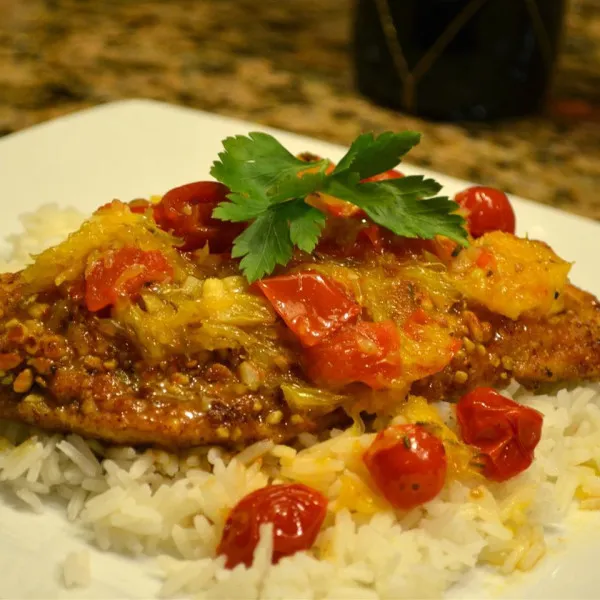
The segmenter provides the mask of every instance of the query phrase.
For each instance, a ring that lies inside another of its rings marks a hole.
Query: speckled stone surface
[[[96,104],[132,97],[153,98],[246,119],[347,145],[360,131],[410,128],[425,132],[423,143],[412,153],[412,162],[456,176],[500,187],[529,198],[600,220],[600,2],[596,0],[571,0],[568,7],[566,37],[555,82],[552,107],[546,116],[496,124],[462,126],[430,123],[375,106],[355,92],[349,50],[353,0],[145,0],[0,0],[0,136]]]

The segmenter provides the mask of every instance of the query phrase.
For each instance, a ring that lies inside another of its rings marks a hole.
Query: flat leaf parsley
[[[420,134],[408,131],[399,133],[386,132],[378,136],[364,134],[358,137],[332,172],[327,172],[331,162],[325,159],[308,162],[295,157],[270,135],[256,132],[223,140],[224,150],[212,166],[211,175],[230,189],[229,200],[218,205],[213,212],[214,219],[251,223],[235,240],[231,256],[241,259],[240,266],[250,283],[273,272],[276,266],[288,264],[296,247],[309,254],[316,248],[327,218],[322,211],[306,203],[305,196],[321,192],[338,198],[361,208],[372,221],[400,236],[429,239],[441,234],[463,245],[468,243],[463,217],[456,213],[457,204],[446,197],[434,197],[442,187],[433,180],[416,175],[387,181],[360,183],[364,179],[394,168],[409,150],[419,142]]]

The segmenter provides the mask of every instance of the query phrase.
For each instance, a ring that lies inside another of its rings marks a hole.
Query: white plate
[[[0,189],[2,200],[0,237],[21,231],[17,215],[49,202],[90,211],[112,198],[128,199],[163,192],[176,185],[205,178],[224,137],[254,130],[273,131],[252,124],[150,101],[125,101],[85,111],[0,139]],[[60,511],[51,510],[41,515],[31,514],[5,496],[0,496],[0,598],[146,598],[155,596],[159,583],[150,573],[149,563],[91,550],[93,585],[87,590],[65,591],[59,584],[58,565],[70,550],[87,547],[75,527],[66,522]],[[452,591],[451,596],[463,598],[599,598],[596,558],[600,552],[600,515],[590,514],[576,516],[569,525],[564,543],[558,536],[548,557],[533,573],[514,577],[509,585],[500,578],[492,588],[482,589],[480,571],[465,585]],[[563,257],[575,263],[572,273],[573,282],[600,296],[600,281],[596,276],[600,224],[514,197],[519,234],[544,239]],[[308,150],[337,160],[345,151],[340,147],[282,132],[275,132],[284,145],[294,152]],[[442,183],[446,194],[451,195],[469,183],[403,164],[404,173],[426,173]]]

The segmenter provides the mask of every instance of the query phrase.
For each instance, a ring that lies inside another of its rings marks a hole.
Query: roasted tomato
[[[305,354],[306,371],[310,378],[318,382],[331,385],[343,385],[353,382],[362,382],[374,389],[388,388],[401,373],[400,348],[400,338],[395,324],[391,320],[382,322],[361,322],[346,325],[320,344],[306,349]]]
[[[328,501],[321,493],[302,484],[267,485],[247,495],[232,509],[226,521],[222,537],[217,549],[217,554],[226,556],[226,567],[232,568],[241,563],[250,566],[252,562],[254,551],[259,541],[261,524],[273,523],[273,562],[277,563],[281,558],[311,548],[319,532],[326,514]]]
[[[234,239],[243,231],[244,225],[239,223],[230,223],[217,220],[212,218],[212,213],[215,207],[220,203],[227,200],[228,188],[219,182],[204,181],[184,185],[170,190],[163,197],[159,203],[153,206],[154,218],[159,227],[182,239],[184,244],[179,249],[186,251],[196,250],[208,243],[211,251],[217,253],[230,252]]]
[[[505,481],[527,469],[532,464],[535,448],[540,440],[543,421],[542,415],[536,410],[519,404],[503,396],[491,388],[480,387],[463,396],[457,404],[456,411],[462,439],[480,450],[480,460],[483,465],[483,474],[489,479],[496,481]]]
[[[304,346],[309,347],[317,344],[340,328],[344,323],[354,321],[360,313],[360,306],[349,297],[340,284],[330,278],[315,272],[302,272],[261,280],[257,284],[278,313]]]
[[[425,503],[436,497],[444,486],[447,468],[447,460],[444,446],[441,440],[427,431],[423,426],[415,424],[406,424],[389,427],[380,431],[371,445],[363,455],[363,460],[375,484],[382,494],[394,507],[404,510],[408,510]]]
[[[400,172],[395,169],[391,169],[385,172],[363,179],[361,183],[373,182],[377,182],[389,180],[396,179],[404,177],[404,174]]]
[[[485,233],[498,230],[513,234],[515,233],[515,215],[510,202],[505,193],[495,188],[480,186],[473,186],[457,194],[454,199],[465,211],[469,231],[474,238],[480,237]]]
[[[109,250],[103,254],[88,267],[85,277],[85,300],[88,310],[95,312],[113,304],[121,297],[133,297],[140,291],[144,284],[152,282],[161,282],[172,278],[173,270],[166,258],[160,251],[154,250],[146,251],[133,247],[124,247],[117,250]]]

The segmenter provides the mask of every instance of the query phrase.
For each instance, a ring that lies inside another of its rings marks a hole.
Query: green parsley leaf
[[[288,263],[292,256],[293,250],[293,245],[290,238],[290,230],[287,215],[277,205],[268,209],[260,216],[255,219],[243,233],[238,236],[234,242],[232,253],[233,258],[242,258],[240,266],[249,282],[253,282],[272,272],[277,264],[284,265]]]
[[[307,195],[323,192],[361,207],[374,222],[401,236],[431,238],[437,235],[444,235],[464,245],[468,243],[463,218],[454,212],[458,209],[455,202],[443,197],[432,197],[442,189],[435,181],[419,176],[362,184],[361,180],[394,168],[407,151],[419,142],[420,134],[415,132],[368,134],[359,136],[331,174],[325,175],[329,160],[303,161],[295,157],[270,135],[255,132],[245,136],[230,137],[223,141],[224,150],[212,166],[211,173],[217,180],[229,187],[228,201],[219,204],[213,211],[213,217],[224,221],[249,222],[249,226],[234,241],[232,256],[241,259],[240,266],[250,283],[272,273],[276,266],[288,264],[295,247],[309,254],[315,249],[326,222],[326,214],[304,202]]]
[[[397,166],[400,162],[402,157],[420,141],[421,133],[406,131],[401,133],[385,132],[376,137],[371,133],[362,134],[355,140],[346,154],[338,163],[333,173],[335,175],[349,170],[358,174],[361,180],[384,172]]]
[[[443,187],[433,179],[427,179],[421,175],[412,175],[401,178],[391,180],[387,180],[377,183],[386,187],[390,187],[394,189],[394,193],[407,194],[414,194],[420,198],[426,198],[437,194]],[[362,185],[375,185],[367,183]]]
[[[267,134],[254,132],[246,136],[237,136],[228,138],[223,141],[225,151],[219,154],[219,160],[214,162],[210,172],[213,177],[230,188],[232,195],[230,199],[237,207],[233,208],[226,205],[219,212],[217,218],[232,220],[242,220],[244,199],[249,199],[254,208],[248,212],[254,216],[260,204],[265,208],[271,204],[288,200],[295,197],[303,197],[319,189],[325,179],[325,171],[329,163],[326,159],[308,163],[295,157],[274,138]]]
[[[306,253],[312,253],[316,246],[326,222],[326,217],[324,213],[309,205],[302,199],[297,199],[284,205],[290,225],[290,237],[293,244]]]
[[[467,241],[463,217],[455,213],[457,206],[455,202],[443,197],[421,199],[418,191],[405,192],[388,182],[360,184],[356,176],[345,178],[331,178],[326,190],[327,193],[356,205],[363,209],[374,222],[390,230],[397,235],[412,238],[430,239],[438,235],[443,235],[465,246]],[[418,189],[417,185],[412,189]]]
[[[231,193],[227,195],[230,202],[220,203],[213,211],[212,216],[223,221],[242,222],[249,221],[259,216],[269,208],[270,204],[267,199],[236,193]]]
[[[240,266],[250,283],[272,272],[277,264],[284,265],[291,259],[294,245],[305,252],[310,253],[314,250],[324,226],[326,217],[322,212],[304,202],[304,199],[300,198],[290,202],[273,205],[260,216],[235,240],[232,252],[234,258],[243,257]]]

